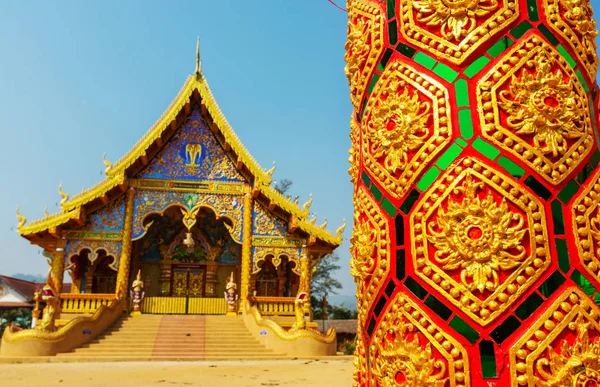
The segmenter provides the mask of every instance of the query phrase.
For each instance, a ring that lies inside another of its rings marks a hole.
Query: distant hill
[[[356,301],[356,300],[355,296],[339,295],[333,295],[328,297],[328,303],[331,305],[339,306],[343,304],[343,306],[349,309],[353,310],[357,310]]]

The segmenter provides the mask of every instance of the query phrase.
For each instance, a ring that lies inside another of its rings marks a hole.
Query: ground
[[[251,387],[258,386],[313,386],[342,387],[351,386],[353,367],[351,360],[289,360],[291,361],[205,362],[131,362],[109,363],[43,363],[21,364],[0,364],[0,386],[9,386],[13,387],[38,385],[47,387],[54,386],[107,386],[111,385],[140,387],[147,386]]]

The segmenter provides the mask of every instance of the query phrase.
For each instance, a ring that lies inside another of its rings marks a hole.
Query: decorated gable
[[[244,177],[239,173],[233,162],[215,137],[204,117],[199,106],[195,105],[187,119],[181,125],[178,130],[152,160],[148,166],[140,173],[139,177],[146,178],[168,178],[190,180],[209,180],[241,182],[245,181]]]

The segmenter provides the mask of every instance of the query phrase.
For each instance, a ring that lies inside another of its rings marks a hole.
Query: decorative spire
[[[272,177],[272,176],[276,169],[276,163],[277,162],[273,161],[273,165],[272,168],[267,171],[266,170],[266,174],[270,177]]]
[[[303,205],[303,209],[305,212],[309,212],[310,206],[312,205],[313,199],[312,192],[309,197],[309,200]]]
[[[19,213],[19,206],[17,206],[16,211],[16,216],[19,222],[17,226],[17,229],[19,229],[23,227],[27,221],[27,219]]]
[[[200,50],[200,38],[199,35],[197,39],[196,58],[196,62],[195,75],[199,77],[200,75],[201,77],[201,69]]]
[[[48,207],[47,204],[44,208],[44,213],[47,218],[48,216],[49,218],[50,214],[48,211]]]
[[[319,226],[321,227],[319,228],[325,229],[328,223],[328,219],[326,217],[325,220],[323,224]]]
[[[104,153],[102,157],[104,165],[106,166],[105,173],[107,175],[112,168],[112,166],[113,166],[111,162],[106,159],[106,153]]]
[[[343,219],[343,223],[341,227],[340,227],[336,230],[336,234],[339,239],[342,239],[342,235],[345,229],[346,225],[346,219]]]
[[[69,195],[62,190],[62,181],[59,185],[59,193],[62,199],[61,200],[61,205],[62,205],[68,201],[69,197]]]
[[[309,223],[314,225],[316,221],[317,217],[316,213],[314,213],[312,218],[309,221]]]

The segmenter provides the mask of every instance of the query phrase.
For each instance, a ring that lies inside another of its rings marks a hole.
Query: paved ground
[[[312,386],[341,387],[351,386],[353,367],[351,360],[324,360],[318,361],[310,360],[280,361],[224,362],[136,362],[108,363],[46,363],[24,364],[0,364],[0,386],[31,386],[35,385],[47,387],[54,386],[157,386],[243,387],[266,386]]]

